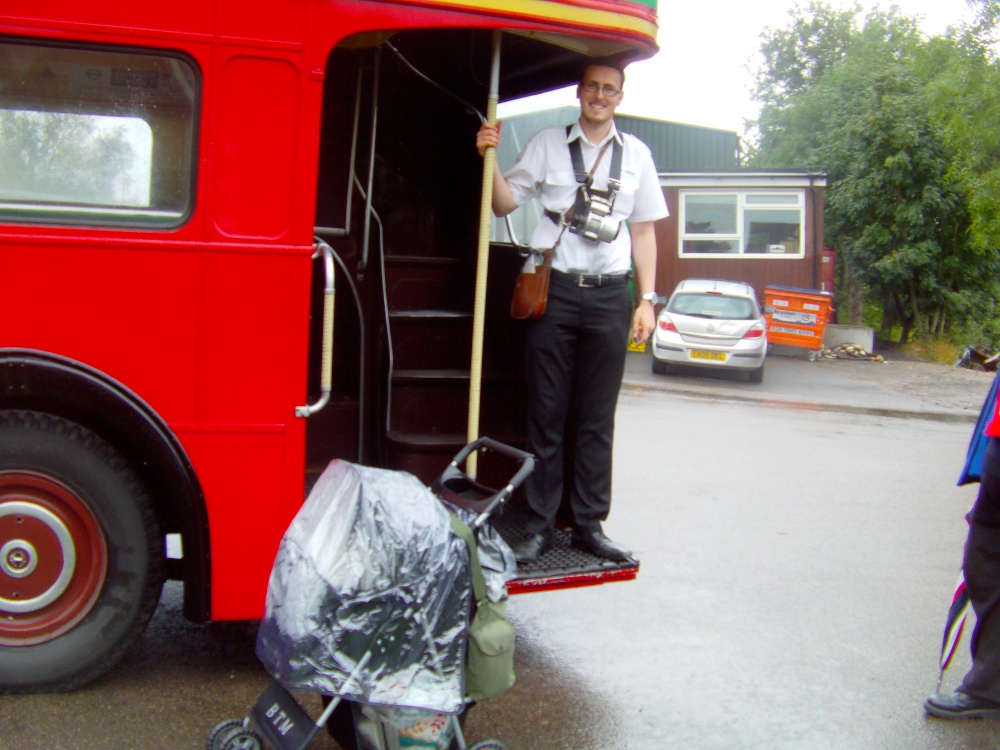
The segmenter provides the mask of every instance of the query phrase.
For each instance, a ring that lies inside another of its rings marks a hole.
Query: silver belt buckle
[[[601,275],[594,275],[584,274],[580,273],[577,278],[577,285],[581,288],[592,288],[601,286]],[[588,283],[588,276],[596,279],[597,283]]]

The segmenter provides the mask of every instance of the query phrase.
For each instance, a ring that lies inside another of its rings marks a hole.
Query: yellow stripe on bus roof
[[[453,8],[466,8],[534,18],[541,20],[551,20],[636,33],[647,37],[655,43],[658,26],[644,14],[651,11],[655,13],[655,0],[636,0],[620,3],[624,9],[632,5],[643,17],[601,8],[590,8],[549,0],[423,0],[422,4],[447,6]]]

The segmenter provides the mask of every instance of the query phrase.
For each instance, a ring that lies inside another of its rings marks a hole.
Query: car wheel
[[[109,669],[141,635],[158,602],[162,584],[162,544],[153,508],[138,478],[117,451],[86,428],[61,418],[31,411],[0,411],[0,692],[67,691],[90,681]]]
[[[759,366],[761,367],[755,369],[748,372],[748,382],[755,383],[762,383],[764,374],[764,365]]]
[[[655,358],[652,359],[652,370],[653,374],[666,375],[670,373],[670,366],[666,363]]]

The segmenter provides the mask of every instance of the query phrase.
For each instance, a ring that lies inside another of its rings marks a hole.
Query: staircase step
[[[393,373],[393,384],[431,382],[436,383],[441,382],[465,384],[467,386],[471,378],[469,369],[404,369],[396,368]]]
[[[415,310],[440,308],[459,310],[471,308],[474,290],[467,277],[465,260],[453,258],[401,256],[386,257],[386,289],[391,305],[398,310]]]
[[[471,380],[471,375],[468,366],[464,369],[450,369],[432,368],[418,369],[414,368],[408,369],[394,368],[392,380],[394,384],[419,383],[447,383],[460,384],[467,388]],[[501,385],[520,381],[513,373],[494,371],[484,366],[481,375],[482,382]]]
[[[390,312],[390,322],[409,323],[417,324],[427,322],[445,323],[450,322],[460,323],[472,319],[472,313],[468,311],[450,310],[433,308],[406,310],[393,308]]]
[[[453,379],[437,380],[428,378],[412,379],[394,378],[391,386],[390,423],[392,428],[407,432],[442,434],[461,432],[467,423],[469,391],[469,379]]]
[[[423,377],[428,374],[425,370],[416,377],[398,376],[393,378],[390,409],[390,424],[393,431],[433,435],[462,433],[467,427],[470,389],[470,381],[467,372],[447,371],[447,378]],[[493,378],[484,378],[481,383],[479,418],[481,430],[485,433],[523,434],[525,414],[525,386],[514,378]]]
[[[390,313],[390,320],[395,367],[402,370],[469,369],[471,357],[471,336],[472,322],[470,313],[439,310],[416,310],[412,311],[394,311]]]

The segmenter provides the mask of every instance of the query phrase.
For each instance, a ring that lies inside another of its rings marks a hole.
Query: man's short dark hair
[[[625,75],[624,67],[617,59],[601,57],[588,60],[580,69],[579,82],[584,83],[584,77],[587,69],[592,66],[599,66],[611,68],[619,72],[621,79],[621,88],[624,89]]]

